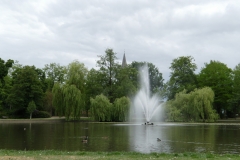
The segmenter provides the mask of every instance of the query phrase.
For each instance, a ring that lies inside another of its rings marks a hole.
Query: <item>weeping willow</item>
[[[219,118],[216,112],[213,108],[212,104],[214,100],[214,93],[212,89],[208,87],[205,87],[205,88],[197,90],[194,90],[196,91],[192,93],[192,103],[194,107],[195,108],[196,108],[200,117],[203,121],[214,121]]]
[[[82,111],[84,107],[84,102],[82,99],[82,95],[80,90],[75,87],[77,86],[73,85],[67,85],[69,84],[62,85],[62,86],[57,83],[56,83],[53,88],[53,105],[55,106],[57,115],[61,116],[65,116],[67,121],[68,120],[72,119],[74,120],[79,119]]]
[[[130,106],[130,102],[129,98],[125,97],[120,97],[122,98],[117,98],[114,102],[114,108],[113,106],[112,116],[114,121],[126,121],[127,119]]]
[[[101,94],[101,95],[96,96],[95,98],[91,98],[90,101],[90,110],[92,118],[97,121],[111,121],[111,111],[112,105],[107,97]]]
[[[167,120],[170,121],[175,121],[173,122],[177,121],[181,121],[182,119],[180,107],[179,109],[176,104],[173,103],[177,103],[175,102],[177,101],[171,100],[169,101],[168,102],[164,104],[164,108],[167,116]]]
[[[64,107],[65,109],[64,100],[64,96],[62,90],[62,85],[58,83],[55,83],[52,90],[53,96],[53,106],[55,107],[55,111],[58,116],[65,116]]]
[[[84,90],[84,85],[87,72],[87,70],[84,66],[84,64],[77,61],[73,61],[73,62],[69,64],[68,68],[67,79],[67,84],[74,84],[76,87],[77,88],[82,91]]]
[[[65,116],[66,120],[70,120],[70,119],[74,120],[79,119],[82,112],[84,108],[85,103],[84,100],[84,93],[85,89],[84,88],[85,80],[85,76],[87,72],[87,70],[82,63],[78,62],[78,61],[71,62],[68,67],[67,80],[65,84],[61,84],[55,83],[53,89],[53,105],[54,105],[56,109],[56,113],[60,116]]]
[[[177,94],[176,93],[175,99],[168,102],[167,102],[166,106],[167,116],[168,114],[168,119],[171,120],[176,121],[174,120],[181,121],[197,121],[202,120],[205,122],[212,122],[218,119],[218,115],[215,110],[214,110],[212,105],[214,100],[214,93],[211,88],[207,87],[200,89],[196,89],[193,91],[187,94],[186,91],[183,91]]]
[[[78,89],[77,89],[75,85],[70,85],[66,84],[63,88],[64,101],[65,109],[65,114],[66,120],[70,120],[71,119],[75,120],[80,118],[81,112],[83,109],[83,103],[81,91]]]

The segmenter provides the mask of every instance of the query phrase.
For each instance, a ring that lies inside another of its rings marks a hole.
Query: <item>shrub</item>
[[[91,105],[90,106],[90,110],[92,118],[97,121],[111,121],[111,111],[112,105],[107,97],[102,94],[101,95],[97,95],[95,98],[91,98],[90,101]]]
[[[32,117],[35,118],[50,118],[51,117],[50,113],[49,113],[45,111],[34,111]]]

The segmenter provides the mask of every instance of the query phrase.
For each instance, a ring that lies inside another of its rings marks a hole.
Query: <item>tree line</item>
[[[139,73],[138,68],[147,63],[148,64],[151,94],[157,94],[160,101],[164,100],[164,119],[171,121],[214,121],[219,118],[234,117],[238,114],[240,101],[240,63],[233,69],[228,68],[225,64],[218,61],[211,60],[201,69],[199,73],[195,73],[197,67],[192,56],[181,56],[173,60],[169,67],[171,71],[169,80],[165,83],[162,74],[156,66],[149,62],[136,62],[123,66],[118,63],[116,53],[111,49],[106,49],[105,54],[98,56],[97,64],[97,69],[87,69],[84,64],[76,60],[65,66],[55,63],[46,64],[42,69],[32,66],[22,66],[18,61],[8,60],[6,62],[0,58],[0,116],[15,118],[40,117],[61,116],[65,116],[67,120],[76,120],[83,116],[89,116],[98,121],[128,121],[128,114],[131,103],[130,99],[135,95],[139,88]]]

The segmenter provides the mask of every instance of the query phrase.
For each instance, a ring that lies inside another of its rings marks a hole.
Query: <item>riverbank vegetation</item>
[[[4,160],[15,159],[21,160],[26,159],[43,159],[54,160],[59,159],[57,160],[63,159],[75,159],[102,160],[100,159],[109,160],[118,160],[122,159],[126,160],[135,159],[176,159],[180,160],[193,159],[229,159],[233,160],[235,159],[239,159],[240,157],[238,154],[224,154],[202,153],[173,153],[169,154],[165,153],[152,153],[146,154],[134,152],[88,152],[78,151],[74,152],[60,151],[47,150],[41,151],[26,151],[4,150],[0,150],[0,158]]]
[[[26,66],[22,65],[17,61],[10,60],[5,61],[0,58],[0,118],[29,118],[29,113],[31,118],[36,118],[56,116],[64,116],[68,120],[78,120],[83,116],[90,117],[96,121],[128,121],[127,117],[131,103],[130,100],[136,93],[139,89],[139,67],[148,64],[151,94],[157,94],[160,101],[166,101],[163,105],[164,109],[164,120],[173,121],[196,121],[213,122],[219,118],[234,117],[238,116],[240,109],[240,63],[234,69],[230,69],[224,64],[218,61],[211,60],[210,62],[206,62],[204,67],[196,74],[197,67],[192,56],[182,56],[172,60],[169,68],[171,69],[169,80],[164,81],[161,71],[153,64],[149,62],[133,62],[128,65],[125,61],[121,65],[117,58],[117,54],[111,49],[106,49],[105,54],[99,56],[96,64],[97,68],[87,69],[84,64],[76,60],[65,66],[55,63],[46,64],[44,68],[38,68],[34,66]],[[36,109],[32,112],[29,108],[30,102],[35,104]]]

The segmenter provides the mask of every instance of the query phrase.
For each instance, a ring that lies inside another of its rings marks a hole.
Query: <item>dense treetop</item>
[[[139,67],[147,64],[149,69],[150,89],[152,94],[157,94],[160,100],[165,100],[165,111],[166,119],[176,121],[197,121],[201,120],[208,121],[213,121],[218,118],[233,117],[240,112],[240,63],[233,69],[228,68],[226,64],[213,60],[206,62],[204,67],[196,74],[197,67],[192,56],[182,56],[174,59],[169,66],[171,70],[169,79],[165,83],[161,71],[155,65],[150,62],[133,62],[123,67],[117,60],[117,54],[111,49],[106,49],[105,54],[99,56],[96,65],[97,69],[92,68],[88,70],[81,61],[75,60],[67,66],[63,66],[54,62],[47,64],[41,69],[34,66],[24,66],[15,61],[9,59],[5,61],[0,58],[0,116],[19,117],[25,118],[31,116],[42,115],[46,116],[51,115],[65,116],[67,120],[75,119],[79,119],[82,115],[86,116],[91,115],[95,120],[104,121],[123,121],[127,120],[127,113],[129,110],[130,100],[139,89]]]

